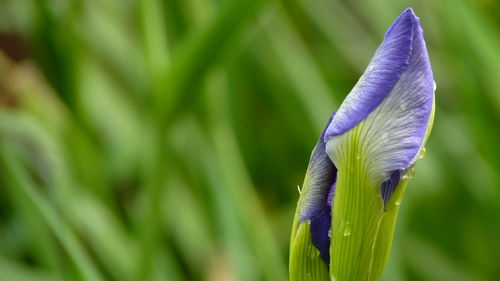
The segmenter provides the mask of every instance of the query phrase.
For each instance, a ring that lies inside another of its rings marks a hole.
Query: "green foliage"
[[[381,280],[493,280],[500,275],[498,264],[500,249],[500,148],[500,83],[500,59],[497,16],[500,8],[496,1],[360,1],[168,0],[76,0],[70,1],[0,0],[0,36],[0,48],[0,222],[0,281],[57,280],[201,280],[286,281],[290,230],[298,194],[296,188],[303,180],[309,154],[328,117],[353,86],[367,64],[386,28],[402,9],[412,6],[421,19],[437,84],[435,122],[425,158],[416,166],[416,177],[409,183],[401,207],[391,257]],[[13,48],[12,35],[25,46]],[[13,61],[19,54],[25,59]]]

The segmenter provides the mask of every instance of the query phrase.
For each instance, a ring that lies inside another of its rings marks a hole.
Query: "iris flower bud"
[[[378,281],[385,266],[391,247],[396,219],[401,199],[409,179],[413,174],[414,165],[425,153],[424,146],[432,128],[434,113],[434,98],[435,84],[419,19],[409,7],[396,20],[386,33],[383,41],[362,76],[336,112],[332,114],[312,153],[297,208],[292,231],[290,250],[290,280],[295,281],[321,281],[325,280],[348,281]]]

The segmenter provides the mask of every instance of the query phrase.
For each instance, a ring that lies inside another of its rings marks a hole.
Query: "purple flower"
[[[342,104],[324,134],[324,139],[333,150],[336,142],[336,137],[347,132],[362,122],[367,134],[364,140],[367,150],[373,154],[369,155],[373,169],[373,176],[388,179],[393,171],[407,169],[414,164],[423,145],[431,116],[434,98],[434,80],[419,19],[414,13],[412,9],[408,7],[397,19],[387,32],[384,39],[364,73]]]
[[[393,193],[405,182],[409,172],[421,155],[433,121],[435,84],[419,19],[414,13],[412,9],[408,7],[396,20],[386,33],[385,37],[365,71],[336,113],[332,114],[312,153],[298,204],[292,235],[291,256],[291,274],[295,255],[302,254],[294,252],[294,239],[301,225],[307,222],[310,226],[310,241],[319,252],[319,255],[326,265],[335,265],[336,256],[330,257],[330,253],[335,254],[337,248],[346,247],[354,251],[365,251],[362,247],[374,247],[376,239],[368,235],[360,235],[362,227],[371,228],[374,220],[381,220],[383,214],[392,210],[387,209]],[[332,244],[345,242],[331,240],[347,225],[353,228],[345,231],[346,238],[353,232],[353,236],[368,239],[366,243],[354,244],[357,248],[348,243],[332,248]],[[336,269],[339,276],[348,279],[358,275],[343,269]],[[361,255],[352,259],[362,264],[366,260],[373,264],[372,258]],[[362,209],[366,205],[379,213],[372,215],[367,211]],[[359,192],[356,198],[349,197],[351,191]],[[379,191],[371,198],[372,187]],[[334,212],[336,208],[341,211],[337,218]]]

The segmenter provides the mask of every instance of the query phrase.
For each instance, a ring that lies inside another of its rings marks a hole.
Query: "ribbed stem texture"
[[[331,260],[330,265],[330,272],[331,280],[342,281],[356,281],[379,280],[381,274],[385,265],[392,242],[396,217],[400,201],[407,181],[402,181],[385,207],[381,197],[380,188],[381,182],[375,181],[368,176],[368,168],[370,164],[366,160],[365,144],[362,142],[363,124],[355,128],[338,139],[344,145],[339,145],[339,150],[335,151],[336,164],[338,168],[338,177],[332,215],[332,239],[330,251]]]

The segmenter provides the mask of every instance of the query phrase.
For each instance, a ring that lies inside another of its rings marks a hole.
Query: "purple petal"
[[[411,9],[407,9],[400,15],[388,30],[382,43],[379,47],[364,73],[340,107],[330,126],[327,130],[325,138],[327,139],[333,136],[339,135],[349,130],[362,120],[377,107],[393,88],[403,72],[408,66],[412,49],[414,27],[417,20]]]
[[[328,234],[330,230],[331,222],[331,211],[325,209],[325,211],[315,218],[311,219],[311,223],[310,227],[311,237],[312,244],[318,249],[320,253],[320,257],[325,261],[325,263],[329,265],[330,259],[329,251],[330,245],[330,238]]]
[[[336,182],[337,170],[327,154],[325,150],[324,135],[326,130],[335,114],[335,112],[333,112],[326,125],[314,149],[309,162],[303,189],[299,202],[299,222],[310,221],[311,242],[320,251],[320,256],[328,266],[330,258],[329,256],[330,240],[329,234],[331,223],[331,209]]]
[[[433,105],[435,85],[422,31],[418,19],[411,9],[407,9],[399,17],[387,33],[384,41],[377,51],[367,70],[341,106],[330,124],[325,135],[330,156],[335,161],[339,143],[337,139],[360,122],[364,121],[357,136],[362,144],[363,157],[370,167],[368,172],[371,179],[384,181],[389,178],[393,171],[406,169],[413,165],[422,146],[430,118]]]
[[[333,200],[335,192],[336,183],[336,179],[331,186],[330,189],[330,190],[328,194],[327,202],[327,206],[330,207],[333,205]]]
[[[400,179],[400,174],[399,170],[392,172],[390,178],[385,181],[382,183],[380,189],[381,195],[385,205],[394,191],[399,183]]]
[[[299,219],[301,222],[312,219],[322,213],[327,205],[328,197],[331,187],[335,183],[336,179],[337,170],[327,154],[325,150],[324,136],[326,128],[327,128],[336,112],[333,112],[328,121],[326,126],[318,140],[316,145],[311,155],[305,179],[302,193],[299,201],[300,215]]]
[[[311,219],[311,224],[310,228],[312,244],[318,249],[320,253],[320,257],[324,260],[328,266],[330,262],[330,257],[329,253],[330,247],[330,241],[331,239],[329,234],[331,226],[332,214],[332,209],[333,199],[335,192],[336,180],[330,187],[327,197],[326,205],[321,213],[317,216]]]

